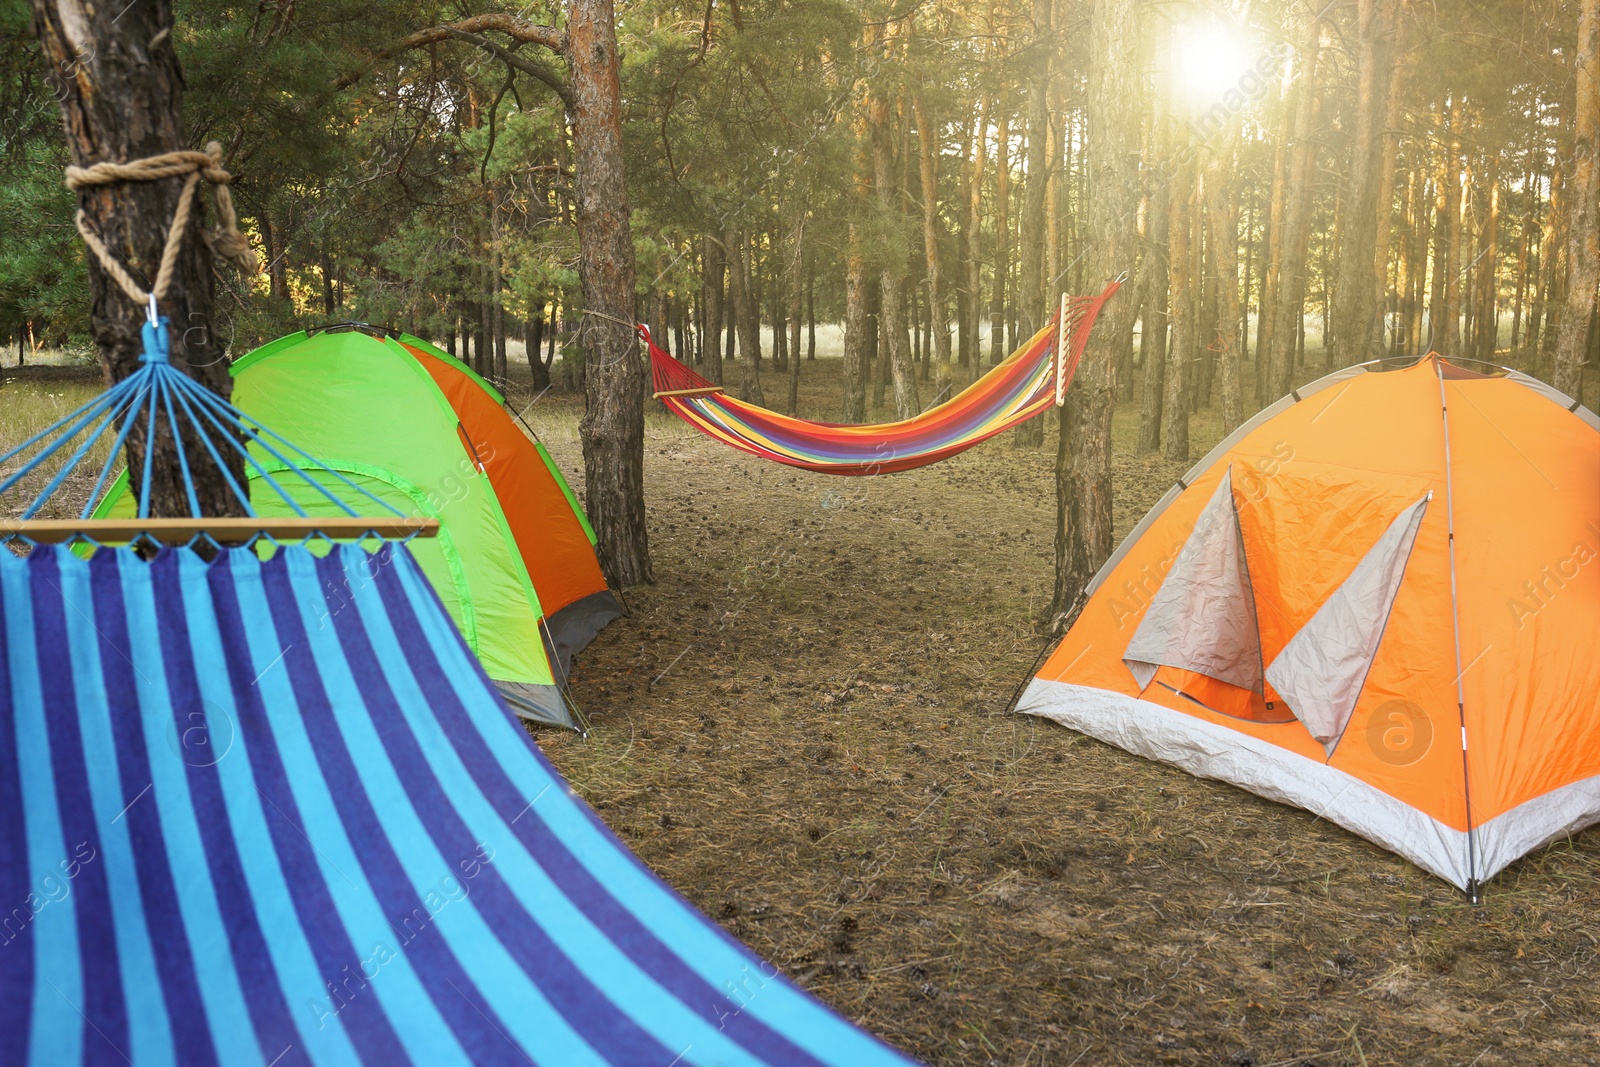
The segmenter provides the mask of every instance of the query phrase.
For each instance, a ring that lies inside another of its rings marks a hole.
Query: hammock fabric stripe
[[[739,400],[718,390],[700,395],[669,395],[686,390],[717,390],[715,385],[654,344],[645,330],[640,330],[650,352],[654,390],[666,408],[708,436],[753,455],[817,472],[844,475],[867,475],[902,471],[935,463],[1016,426],[1055,405],[1058,391],[1056,356],[1059,319],[1053,319],[1018,350],[954,398],[911,419],[885,424],[845,425],[794,418]],[[1075,373],[1099,310],[1121,284],[1115,281],[1097,296],[1072,298],[1067,305],[1067,354],[1060,385],[1062,389]]]
[[[209,565],[190,551],[164,550],[151,560],[106,548],[83,560],[65,546],[38,547],[25,559],[0,550],[0,1063],[268,1064],[747,1065],[906,1065],[909,1061],[835,1015],[732,940],[649,872],[570,790],[500,701],[405,547],[341,545],[322,558],[297,545],[261,562],[250,549],[225,550]]]

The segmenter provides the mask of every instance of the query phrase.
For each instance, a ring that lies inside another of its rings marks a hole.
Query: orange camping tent
[[[1520,373],[1479,375],[1431,355],[1399,371],[1368,364],[1330,375],[1265,409],[1192,468],[1143,519],[1092,581],[1084,611],[1019,700],[1019,710],[1050,718],[1116,746],[1310,810],[1374,841],[1476,896],[1481,884],[1531,849],[1600,820],[1600,419],[1567,397]]]

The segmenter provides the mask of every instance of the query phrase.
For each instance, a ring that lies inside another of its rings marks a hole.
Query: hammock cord
[[[227,184],[232,178],[220,165],[220,144],[211,141],[205,152],[178,151],[121,164],[98,163],[86,168],[68,167],[66,183],[73,190],[125,181],[147,181],[189,175],[169,229],[155,283],[149,291],[142,288],[90,228],[81,209],[77,216],[78,230],[110,276],[131,299],[147,306],[139,368],[107,391],[0,456],[0,472],[13,460],[22,466],[0,479],[0,496],[87,433],[22,513],[22,520],[34,517],[102,438],[121,422],[80,517],[88,521],[137,422],[144,422],[146,446],[136,497],[139,518],[149,518],[154,458],[159,425],[164,422],[175,449],[188,506],[194,518],[203,517],[182,428],[185,422],[249,517],[256,517],[247,486],[239,484],[222,457],[229,448],[300,517],[308,514],[247,446],[254,443],[285,471],[304,480],[315,493],[349,517],[355,510],[312,474],[328,475],[393,517],[402,515],[398,509],[247,415],[171,364],[168,319],[157,314],[157,301],[166,295],[193,206],[195,189],[202,177],[214,185],[219,228],[205,238],[216,252],[252,274],[257,265],[254,251],[239,230]],[[135,471],[126,471],[131,485]]]
[[[85,213],[80,209],[75,217],[77,229],[104,269],[130,298],[141,305],[164,299],[170,286],[181,242],[192,213],[195,189],[202,177],[213,185],[218,228],[205,236],[209,247],[249,276],[258,270],[257,257],[247,238],[239,230],[229,188],[231,174],[221,167],[221,145],[213,140],[204,151],[175,151],[125,163],[100,162],[87,167],[67,166],[66,185],[73,190],[128,181],[150,181],[188,175],[167,234],[155,281],[150,290],[142,288],[89,225]]]

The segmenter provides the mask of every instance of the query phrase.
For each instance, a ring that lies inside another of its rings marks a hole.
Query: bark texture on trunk
[[[708,235],[704,240],[703,262],[705,335],[702,341],[702,372],[707,379],[716,384],[723,384],[722,332],[724,327],[726,259],[721,235]]]
[[[1376,244],[1379,234],[1379,206],[1389,204],[1390,192],[1384,166],[1385,131],[1393,58],[1391,45],[1398,0],[1358,0],[1357,22],[1358,50],[1355,124],[1350,148],[1348,204],[1338,246],[1338,262],[1332,321],[1329,361],[1334,368],[1348,366],[1381,356],[1383,351],[1379,298],[1380,282]]]
[[[1191,367],[1197,364],[1197,307],[1196,290],[1199,280],[1194,269],[1198,166],[1191,161],[1181,166],[1173,178],[1169,198],[1169,311],[1172,333],[1171,347],[1167,361],[1163,407],[1162,452],[1166,459],[1180,461],[1189,460],[1189,425],[1190,401],[1193,390]]]
[[[919,414],[921,409],[906,323],[903,267],[891,258],[885,261],[879,277],[882,330],[887,349],[885,353],[898,418],[907,419]],[[869,103],[873,181],[877,205],[884,225],[893,225],[899,212],[896,195],[899,184],[896,178],[889,120],[889,101],[883,94],[873,93]]]
[[[1263,238],[1264,244],[1254,361],[1256,372],[1256,409],[1264,407],[1275,397],[1269,395],[1271,388],[1270,357],[1273,347],[1272,329],[1281,292],[1282,236],[1290,155],[1287,149],[1287,140],[1292,126],[1294,97],[1290,91],[1279,95],[1277,111],[1281,117],[1276,131],[1272,182],[1267,203]]]
[[[862,423],[866,420],[867,364],[868,331],[874,328],[867,313],[867,287],[866,270],[858,223],[852,222],[849,227],[848,246],[844,292],[845,304],[842,377],[843,381],[842,420],[847,423]]]
[[[790,236],[790,256],[785,280],[788,287],[788,369],[787,412],[793,416],[798,415],[798,398],[801,358],[800,353],[802,318],[805,279],[803,274],[804,256],[804,237],[806,214],[802,203],[793,213]]]
[[[173,17],[170,0],[156,0],[130,5],[92,5],[85,0],[33,0],[33,23],[45,55],[73,163],[84,168],[100,162],[124,163],[191,147],[185,139],[182,117],[184,82],[172,41]],[[213,328],[212,254],[202,235],[204,190],[198,188],[169,289],[157,310],[170,320],[171,364],[225,398],[232,392],[223,346]],[[87,223],[144,289],[152,286],[186,177],[90,186],[79,190],[78,201]],[[91,304],[90,325],[109,383],[120,381],[138,369],[147,308],[137,305],[114,282],[91,253],[88,257]],[[191,514],[180,462],[171,434],[158,430],[152,447],[141,428],[131,434],[125,448],[130,469],[141,469],[148,446],[153,448],[150,514],[155,517],[182,517]],[[204,516],[242,516],[245,510],[202,445],[184,435],[197,499]],[[244,482],[243,463],[234,453],[226,460],[239,485]]]
[[[737,338],[740,373],[739,397],[745,401],[764,406],[765,402],[759,377],[759,315],[752,290],[747,235],[743,230],[730,232],[728,247],[729,285],[729,304]]]
[[[1597,13],[1597,0],[1582,0],[1578,46],[1575,59],[1577,95],[1573,165],[1569,194],[1569,276],[1566,305],[1561,315],[1555,352],[1553,385],[1575,399],[1582,401],[1582,373],[1600,278],[1600,158],[1600,40],[1600,17]]]
[[[1263,399],[1269,402],[1289,393],[1293,387],[1303,319],[1312,200],[1312,179],[1317,111],[1317,74],[1321,45],[1321,27],[1314,21],[1307,21],[1296,62],[1292,93],[1293,120],[1287,153],[1286,182],[1281,234],[1277,244],[1278,267],[1271,313],[1270,350],[1264,354],[1268,384]]]
[[[1027,108],[1027,163],[1026,186],[1018,240],[1020,274],[1016,306],[1020,316],[1019,337],[1028,338],[1043,325],[1050,313],[1046,308],[1044,267],[1047,226],[1047,205],[1050,146],[1052,135],[1049,103],[1051,8],[1050,0],[1033,0],[1032,10],[1036,57],[1034,69],[1029,80]],[[1020,446],[1037,446],[1044,441],[1044,421],[1036,418],[1018,426],[1013,441]]]
[[[1005,336],[1007,283],[1010,265],[1009,225],[1010,178],[1009,117],[998,95],[996,101],[996,168],[994,222],[995,245],[994,258],[994,276],[990,307],[990,339],[991,363],[998,365],[1007,355]]]
[[[525,351],[529,365],[533,388],[537,391],[542,391],[550,385],[549,365],[543,357],[542,347],[545,334],[545,315],[543,303],[539,303],[530,309],[532,316],[525,329]]]
[[[1102,312],[1061,412],[1061,434],[1056,469],[1057,488],[1056,579],[1048,621],[1052,630],[1062,630],[1081,608],[1085,586],[1112,550],[1111,424],[1116,395],[1116,369],[1130,340],[1137,302],[1114,296]],[[1087,103],[1088,275],[1097,286],[1132,268],[1137,250],[1139,75],[1129,43],[1138,40],[1135,0],[1095,0],[1089,34],[1090,67]]]
[[[1238,272],[1239,216],[1235,154],[1236,130],[1231,128],[1207,160],[1204,195],[1209,243],[1211,284],[1215,295],[1216,324],[1209,332],[1220,394],[1224,432],[1231,432],[1243,422],[1242,370]]]
[[[1443,268],[1444,276],[1443,310],[1439,345],[1443,354],[1451,357],[1461,355],[1462,338],[1461,332],[1462,298],[1461,270],[1463,234],[1463,181],[1462,148],[1459,131],[1463,118],[1460,107],[1453,102],[1450,113],[1450,134],[1446,142],[1446,180],[1444,185],[1446,218],[1446,254]]]
[[[491,378],[502,385],[506,382],[507,371],[507,350],[506,321],[503,297],[503,269],[500,214],[501,196],[497,189],[490,201],[490,231],[491,253],[488,259],[489,264],[490,330],[492,335],[493,361]]]
[[[634,329],[635,260],[630,225],[631,213],[624,182],[619,61],[612,0],[569,0],[566,55],[570,77],[580,269],[585,311],[578,330],[585,359],[586,410],[579,427],[585,462],[587,512],[596,534],[596,550],[606,578],[613,587],[623,588],[652,580],[643,492],[643,408],[646,368]]]
[[[1143,254],[1141,258],[1142,323],[1140,348],[1141,370],[1141,403],[1138,451],[1151,454],[1160,448],[1168,345],[1170,297],[1169,254],[1170,180],[1159,168],[1151,167],[1153,175],[1146,192],[1147,204]],[[1164,158],[1166,120],[1159,117],[1152,126],[1153,158]]]
[[[989,117],[989,96],[985,95],[982,100],[973,139],[971,167],[966,191],[964,284],[966,293],[966,317],[963,321],[961,358],[964,366],[970,367],[975,375],[982,362],[981,337],[981,275],[982,187],[986,156],[985,147]]]
[[[942,393],[951,379],[951,339],[948,321],[940,248],[941,229],[938,212],[937,129],[932,126],[922,92],[917,92],[912,97],[918,130],[919,168],[923,212],[924,248],[927,268],[930,326],[936,353],[933,366],[936,393]]]

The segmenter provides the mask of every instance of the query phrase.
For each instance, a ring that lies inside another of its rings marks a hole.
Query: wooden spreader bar
[[[683,389],[658,391],[652,394],[654,398],[681,397],[698,397],[725,392],[723,386],[708,386]]]
[[[372,535],[388,540],[397,540],[413,536],[434,537],[440,526],[436,519],[379,518],[331,516],[327,517],[241,518],[169,518],[82,520],[0,520],[0,543],[19,536],[40,543],[63,543],[83,536],[104,543],[132,542],[142,537],[164,544],[181,544],[204,535],[220,544],[244,544],[262,536],[293,542],[319,533],[331,539],[352,539]]]

